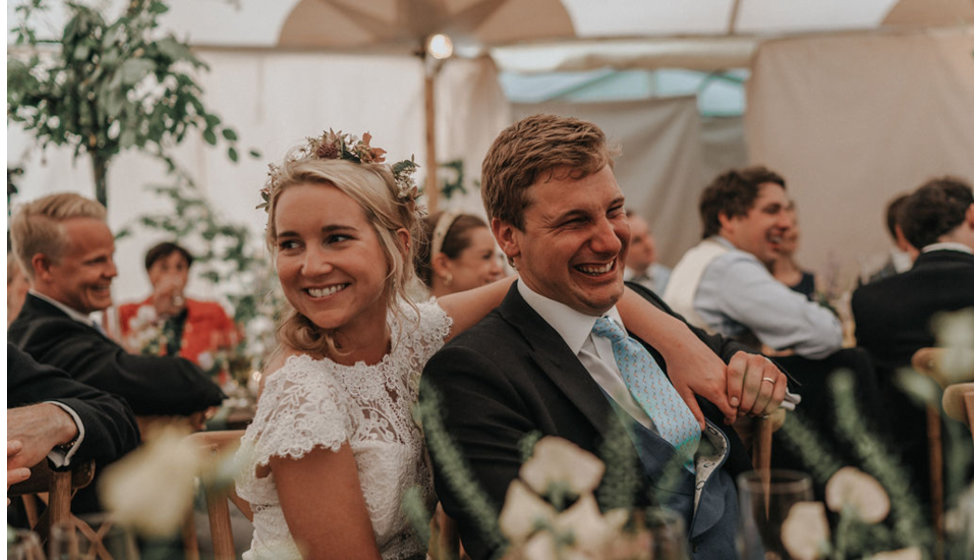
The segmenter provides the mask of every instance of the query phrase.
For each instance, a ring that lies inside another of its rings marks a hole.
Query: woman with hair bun
[[[485,221],[477,216],[456,211],[442,211],[429,216],[422,222],[423,234],[415,264],[416,271],[419,277],[430,290],[432,296],[437,297],[477,287],[494,282],[503,276],[503,267],[496,243]]]

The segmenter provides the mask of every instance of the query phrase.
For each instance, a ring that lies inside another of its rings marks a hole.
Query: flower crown
[[[345,160],[360,164],[385,164],[385,149],[370,146],[371,135],[365,132],[359,141],[353,135],[330,129],[318,137],[307,137],[307,144],[288,157],[288,163],[320,159],[334,159]],[[394,163],[390,166],[398,191],[396,196],[399,201],[413,203],[420,196],[419,189],[412,176],[419,166],[412,158]],[[284,166],[269,164],[268,177],[265,185],[260,192],[263,202],[256,207],[268,211],[272,189],[282,180]]]

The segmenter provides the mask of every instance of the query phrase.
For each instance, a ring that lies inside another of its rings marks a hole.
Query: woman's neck
[[[368,321],[361,321],[332,330],[329,334],[333,341],[335,349],[329,353],[329,359],[343,365],[353,365],[358,362],[363,362],[369,365],[373,365],[379,363],[389,351],[391,334],[387,324],[387,315]]]

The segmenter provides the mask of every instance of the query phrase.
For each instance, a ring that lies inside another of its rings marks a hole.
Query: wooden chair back
[[[47,541],[52,526],[68,521],[77,520],[71,513],[71,500],[77,490],[91,484],[95,474],[95,461],[80,462],[73,464],[71,470],[52,470],[46,459],[31,468],[31,477],[27,480],[11,486],[7,491],[8,498],[20,497],[24,504],[25,513],[31,529],[38,533],[43,540]]]
[[[219,489],[205,485],[205,493],[211,538],[215,560],[234,560],[236,556],[231,524],[229,501],[230,499],[250,522],[253,515],[248,503],[236,495],[233,485]],[[209,461],[215,464],[222,458],[238,449],[244,430],[198,432],[187,436],[205,455]],[[199,560],[200,556],[196,529],[194,525],[193,515],[189,515],[182,530],[185,550],[185,559],[190,560]]]
[[[970,429],[972,436],[974,432],[973,405],[973,397],[974,385],[972,381],[968,383],[959,383],[948,386],[944,391],[942,401],[943,408],[947,415],[956,420],[966,423]]]

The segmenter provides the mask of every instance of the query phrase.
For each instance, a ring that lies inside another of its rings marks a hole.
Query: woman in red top
[[[146,254],[145,266],[154,292],[142,302],[125,304],[119,307],[120,329],[124,340],[133,352],[181,356],[197,364],[207,371],[214,369],[216,352],[232,347],[238,340],[236,327],[219,303],[186,298],[184,294],[193,257],[187,250],[175,243],[163,242],[152,247]],[[224,381],[225,372],[220,372],[219,382]]]

